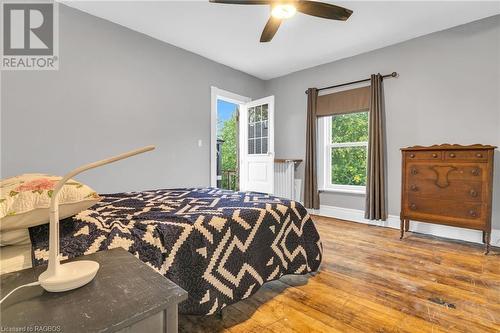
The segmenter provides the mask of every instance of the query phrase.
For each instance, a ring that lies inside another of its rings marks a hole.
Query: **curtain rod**
[[[320,91],[335,88],[344,86],[349,85],[365,82],[367,82],[371,80],[371,78],[367,78],[369,79],[364,79],[341,84],[334,85],[326,87],[320,88],[317,90]],[[397,72],[393,72],[390,74],[385,75],[381,76],[384,78],[395,77],[399,76]],[[307,90],[305,92],[307,95]]]

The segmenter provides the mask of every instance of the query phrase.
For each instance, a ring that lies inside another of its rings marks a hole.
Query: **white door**
[[[274,191],[274,96],[270,96],[262,99],[252,101],[242,106],[240,113],[240,190],[262,192],[272,194]]]

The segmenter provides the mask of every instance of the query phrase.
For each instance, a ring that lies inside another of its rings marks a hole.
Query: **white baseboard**
[[[364,211],[360,210],[325,205],[321,205],[319,210],[308,210],[312,214],[346,220],[361,223],[399,229],[400,227],[400,216],[390,215],[389,216],[387,221],[380,221],[368,220],[364,218]],[[482,232],[480,231],[455,227],[412,221],[410,225],[410,231],[442,237],[446,238],[462,240],[482,244]],[[491,236],[491,245],[496,246],[500,246],[500,229],[493,229]]]

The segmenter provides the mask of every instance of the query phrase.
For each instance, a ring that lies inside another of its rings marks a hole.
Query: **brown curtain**
[[[365,219],[373,220],[381,220],[385,221],[387,219],[386,198],[386,174],[385,166],[386,162],[385,127],[382,79],[381,74],[371,75],[371,86],[369,128],[367,177],[366,192]]]
[[[317,166],[316,143],[316,129],[317,117],[316,113],[317,109],[318,89],[314,88],[309,88],[307,92],[308,97],[307,104],[306,145],[305,171],[304,188],[304,206],[307,208],[319,209],[319,194],[317,186]]]
[[[317,102],[317,109],[316,113],[317,117],[328,116],[339,114],[344,114],[364,111],[368,111],[370,107],[370,100],[371,90],[369,86],[346,90],[329,94],[319,96]]]

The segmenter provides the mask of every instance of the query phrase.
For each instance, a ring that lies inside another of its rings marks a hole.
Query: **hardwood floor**
[[[322,238],[324,249],[324,258],[319,272],[308,276],[288,276],[266,284],[253,296],[224,309],[222,319],[215,317],[180,316],[179,331],[184,332],[409,332],[500,332],[500,248],[493,248],[489,256],[483,256],[483,246],[417,234],[408,233],[403,241],[399,240],[399,230],[372,226],[326,218],[313,216]]]

